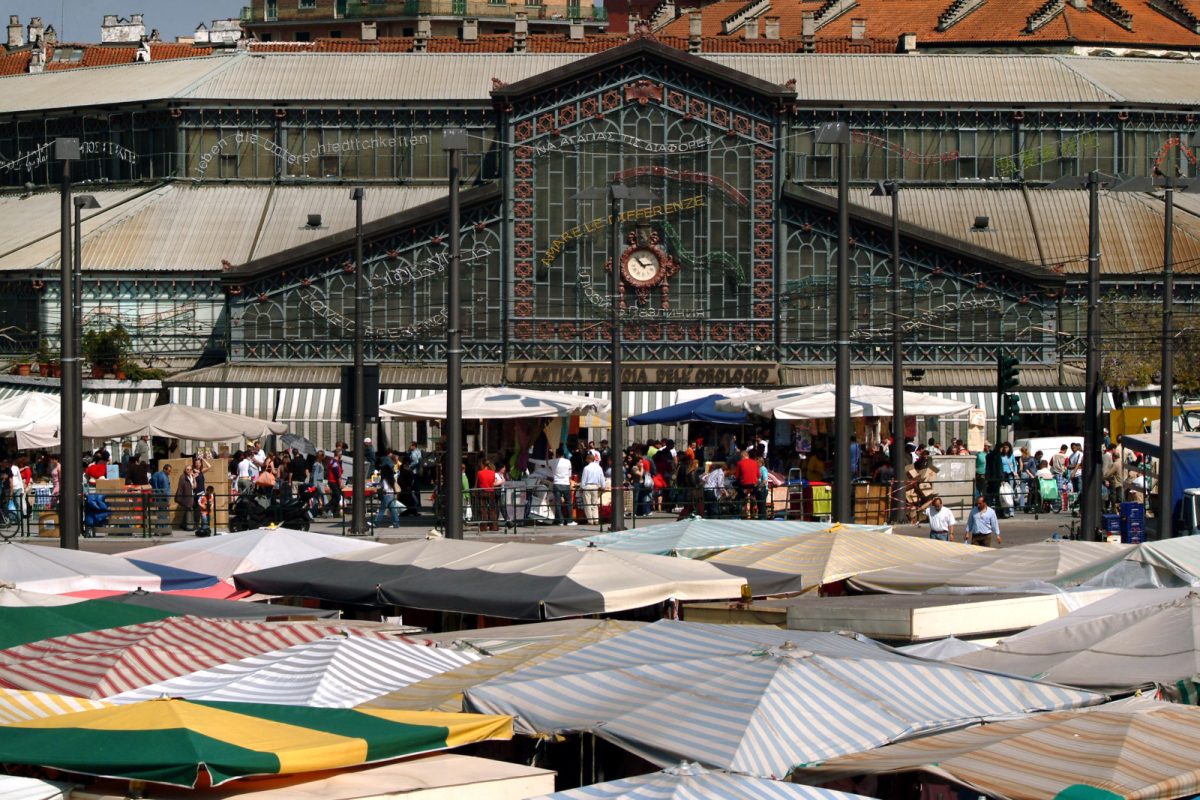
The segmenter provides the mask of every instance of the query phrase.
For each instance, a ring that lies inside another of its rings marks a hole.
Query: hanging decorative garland
[[[670,222],[663,220],[662,225],[671,250],[676,253],[679,260],[695,268],[711,270],[714,265],[718,265],[726,271],[734,274],[736,284],[740,286],[745,280],[745,273],[741,263],[732,255],[724,251],[716,251],[704,256],[699,257],[684,247],[678,234]]]

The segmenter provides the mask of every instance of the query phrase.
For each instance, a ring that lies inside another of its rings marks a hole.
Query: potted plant
[[[165,377],[166,373],[163,369],[145,367],[134,361],[129,361],[122,365],[121,369],[128,381],[135,382],[139,382],[145,380],[159,380]]]
[[[127,361],[128,355],[132,347],[131,337],[125,328],[119,324],[111,328],[88,330],[82,338],[82,353],[93,366],[93,377],[102,377],[109,373],[115,373],[118,367]]]
[[[17,361],[13,366],[12,370],[13,374],[20,376],[29,376],[31,373],[32,356],[19,356]]]
[[[39,374],[43,377],[61,377],[61,364],[51,351],[45,339],[40,342],[37,354],[37,361],[39,369]]]

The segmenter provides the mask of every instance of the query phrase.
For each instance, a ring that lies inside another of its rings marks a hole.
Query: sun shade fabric
[[[220,619],[264,620],[270,618],[337,618],[341,613],[335,609],[313,609],[290,605],[228,600],[174,593],[158,593],[134,592],[104,597],[105,601],[142,607],[163,612],[164,616],[193,616]]]
[[[105,600],[89,600],[68,605],[52,606],[34,606],[22,608],[6,608],[0,612],[0,649],[6,648],[59,636],[158,620],[173,615],[164,611],[116,603]]]
[[[575,416],[608,412],[608,401],[589,396],[540,391],[513,387],[481,387],[461,391],[461,416],[465,419],[506,419]],[[442,419],[446,417],[447,393],[440,393],[380,406],[380,417],[416,420],[425,419]]]
[[[194,787],[202,766],[211,775],[213,786],[244,776],[287,774],[344,768],[444,749],[479,741],[511,738],[511,721],[506,717],[378,710],[322,709],[287,706],[161,699],[0,726],[0,762],[35,765],[87,774]]]
[[[1035,627],[994,647],[955,657],[954,663],[978,668],[995,670],[1115,693],[1155,684],[1172,685],[1180,681],[1190,681],[1200,674],[1200,594],[1189,590],[1186,595],[1162,602],[1101,616],[1087,607],[1081,610],[1085,616],[1073,621],[1074,614],[1067,615],[1044,630]]]
[[[157,621],[63,636],[0,650],[0,681],[17,688],[95,698],[102,698],[221,664],[341,633],[379,638],[380,634],[344,625],[320,622],[266,623],[181,617],[171,617]]]
[[[260,529],[232,532],[222,536],[190,539],[126,552],[124,556],[142,563],[147,562],[204,573],[226,579],[240,573],[290,564],[333,554],[380,548],[381,544],[338,536],[279,528],[275,529]]]
[[[749,416],[744,412],[717,410],[716,401],[726,398],[719,394],[714,394],[708,396],[689,400],[648,412],[629,417],[626,422],[630,426],[674,424],[682,422],[706,422],[722,424],[740,424],[745,422]]]
[[[481,658],[479,654],[390,640],[336,636],[220,665],[116,695],[110,700],[121,704],[167,696],[189,699],[263,703],[335,708],[352,707],[421,680],[473,662]]]
[[[68,783],[45,781],[38,779],[7,775],[0,775],[0,796],[8,800],[69,800],[74,794],[72,785]]]
[[[795,536],[829,531],[832,527],[829,523],[798,521],[720,520],[696,518],[612,533],[604,533],[559,543],[568,546],[585,547],[591,544],[611,550],[623,550],[662,555],[674,555],[690,558],[704,558],[715,553]],[[887,533],[891,531],[890,526],[871,526],[845,525],[841,529]]]
[[[983,549],[969,545],[834,526],[822,532],[799,535],[773,541],[754,544],[717,554],[707,561],[723,568],[744,567],[801,575],[805,590],[857,575],[964,554]]]
[[[539,797],[531,800],[704,800],[709,798],[716,800],[866,800],[859,795],[724,772],[706,770],[696,764],[684,764],[659,772],[582,787]]]
[[[106,440],[138,437],[144,435],[207,442],[232,442],[288,432],[288,425],[242,415],[175,404],[166,404],[138,411],[121,414],[95,420],[83,420],[83,438]]]
[[[663,767],[685,759],[761,777],[784,778],[795,766],[869,749],[914,736],[1018,713],[1066,708],[1102,702],[1102,695],[906,657],[872,643],[836,634],[787,631],[772,627],[660,621],[557,659],[488,682],[466,691],[465,706],[470,710],[514,715],[517,731],[539,736],[569,731],[589,731]]]
[[[782,419],[816,419],[833,418],[836,414],[836,387],[832,384],[819,384],[814,386],[782,389],[717,401],[716,409],[728,411],[743,411],[760,416]],[[891,387],[851,386],[850,411],[852,417],[879,417],[892,415],[893,394]],[[945,416],[964,412],[975,406],[971,402],[954,400],[927,394],[905,391],[904,396],[904,411],[908,416]]]
[[[26,429],[17,431],[17,449],[55,448],[59,447],[59,428],[61,421],[61,400],[59,395],[40,392],[26,392],[0,400],[0,415],[16,418],[31,423]],[[125,409],[82,400],[83,419],[96,419],[125,412]]]
[[[896,648],[907,655],[940,661],[950,660],[957,656],[982,650],[985,646],[976,642],[964,640],[952,636],[944,638]]]
[[[158,565],[138,565],[124,558],[100,553],[6,542],[0,544],[0,579],[24,590],[47,593],[62,593],[75,591],[102,590],[125,592],[139,589],[154,590],[198,589],[216,585],[217,579],[211,576]]]
[[[507,626],[507,628],[534,628],[571,623],[570,631],[543,636],[532,632],[526,637],[511,639],[482,639],[466,638],[453,646],[488,655],[479,660],[418,682],[365,703],[363,707],[420,710],[460,711],[462,707],[462,693],[466,689],[521,668],[542,663],[590,645],[642,627],[645,623],[603,619],[570,619],[520,626]],[[487,629],[498,637],[505,635],[506,628]],[[468,637],[485,632],[462,631]]]
[[[1135,589],[1145,589],[1167,587],[1200,587],[1200,536],[1178,536],[1173,538],[1142,543],[1130,550],[1123,561],[1118,563],[1087,581],[1089,586],[1114,586]]]
[[[806,782],[823,782],[842,775],[905,771],[925,767],[992,795],[1013,798],[1052,798],[1075,784],[1097,788],[1129,800],[1190,797],[1200,792],[1200,770],[1195,755],[1195,743],[1200,737],[1200,708],[1161,702],[1141,697],[1073,711],[1060,711],[995,722],[984,726],[931,736],[831,761],[803,774]]]
[[[239,587],[267,594],[308,596],[339,602],[388,605],[535,620],[640,608],[668,600],[709,600],[738,598],[744,581],[707,563],[634,553],[620,553],[592,548],[568,548],[550,544],[500,543],[435,539],[419,540],[235,576]]]
[[[1132,546],[1095,542],[1063,540],[1050,540],[1042,542],[1001,548],[979,548],[973,552],[879,571],[851,579],[852,586],[868,591],[899,593],[918,593],[941,587],[1010,587],[1033,581],[1043,581],[1065,586],[1080,583],[1122,559]]]
[[[78,697],[4,688],[0,688],[0,726],[25,721],[81,711],[109,707],[111,703]]]

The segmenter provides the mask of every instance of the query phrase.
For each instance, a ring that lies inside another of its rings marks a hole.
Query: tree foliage
[[[1162,309],[1160,301],[1140,301],[1110,296],[1100,306],[1100,340],[1099,349],[1102,381],[1113,389],[1126,389],[1160,382],[1162,347]],[[1177,309],[1172,318],[1174,365],[1174,381],[1177,391],[1192,393],[1200,391],[1200,314]]]

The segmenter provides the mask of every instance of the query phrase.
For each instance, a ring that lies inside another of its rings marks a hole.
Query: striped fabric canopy
[[[698,764],[685,762],[677,767],[667,769],[660,772],[607,782],[542,796],[532,800],[708,800],[834,800],[866,800],[859,795],[745,776],[727,772],[706,770]]]
[[[1195,744],[1200,738],[1200,709],[1137,697],[1086,709],[1035,715],[909,741],[870,752],[840,758],[801,773],[804,780],[819,784],[840,776],[925,769],[993,795],[1020,800],[1039,798],[1105,796],[1099,793],[1060,794],[1073,786],[1094,787],[1126,800],[1156,800],[1194,796],[1200,792],[1200,767],[1195,756]]]
[[[462,694],[466,689],[522,668],[546,662],[590,645],[639,628],[644,623],[612,620],[562,620],[525,626],[506,626],[513,628],[532,628],[561,625],[567,622],[584,624],[567,633],[543,637],[533,634],[521,639],[496,639],[479,643],[470,638],[457,646],[480,652],[487,652],[488,657],[412,684],[363,704],[367,708],[383,708],[417,710],[460,711],[463,706]],[[505,628],[487,629],[495,637],[504,636]]]
[[[718,625],[661,621],[556,659],[466,690],[465,708],[482,712],[513,714],[518,731],[536,736],[568,731],[589,731],[664,767],[681,759],[761,777],[785,777],[795,766],[870,749],[925,733],[1025,712],[1077,707],[1104,701],[1103,695],[910,658],[867,642],[836,634],[787,631],[772,627]]]
[[[800,575],[805,590],[854,576],[900,566],[906,570],[910,564],[924,563],[985,550],[974,546],[911,536],[897,536],[838,525],[818,533],[806,534],[747,546],[715,555],[708,561],[719,566],[746,567]]]
[[[690,558],[702,558],[723,551],[804,534],[811,534],[832,530],[829,523],[798,521],[720,520],[696,518],[613,533],[604,533],[559,543],[570,546],[583,547],[592,545],[612,550],[625,550],[662,555],[672,555]],[[841,529],[886,533],[892,531],[889,526],[842,525]]]
[[[1041,542],[1002,548],[981,548],[959,555],[887,569],[850,579],[853,586],[867,591],[901,593],[919,593],[938,587],[1010,587],[1034,581],[1050,582],[1059,585],[1071,585],[1079,583],[1120,561],[1133,546],[1096,542],[1061,540],[1048,540]]]
[[[344,768],[454,747],[468,743],[511,738],[511,719],[504,717],[424,712],[369,711],[163,699],[74,713],[0,726],[0,763],[36,765],[85,774],[194,787],[205,770],[213,786],[244,776],[288,774]]]
[[[111,703],[77,697],[11,689],[0,688],[0,725],[5,725],[81,711],[110,707]]]
[[[382,634],[331,623],[271,623],[216,620],[184,616],[98,631],[68,635],[0,650],[0,681],[17,688],[95,698],[102,698],[189,673],[336,634],[350,634],[380,638]]]
[[[190,699],[280,704],[335,708],[349,708],[421,680],[479,660],[479,654],[425,646],[393,640],[335,636],[217,666],[112,696],[112,702],[124,704],[166,696]]]

